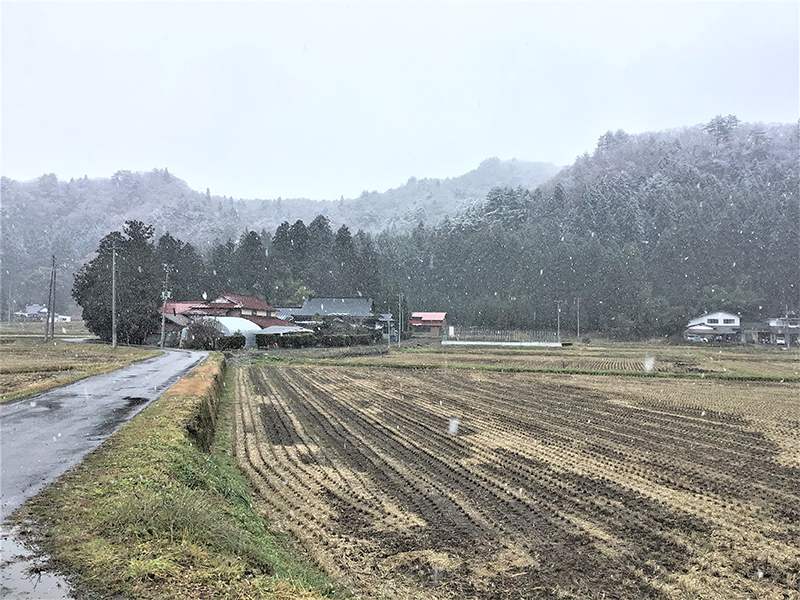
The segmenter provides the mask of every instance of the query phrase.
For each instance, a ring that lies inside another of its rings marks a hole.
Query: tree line
[[[342,226],[334,231],[327,217],[319,215],[307,225],[301,220],[282,222],[272,233],[247,231],[237,239],[213,244],[204,252],[166,233],[155,243],[152,227],[129,221],[124,232],[111,234],[102,240],[97,258],[79,271],[73,293],[84,309],[94,300],[80,291],[106,270],[108,247],[115,242],[134,251],[132,276],[150,278],[139,289],[148,291],[151,315],[156,315],[164,264],[170,264],[174,300],[195,300],[223,289],[260,297],[275,306],[297,306],[309,295],[373,297],[377,312],[395,312],[399,292],[406,298],[405,310],[447,311],[453,323],[488,327],[534,329],[555,328],[559,301],[563,322],[574,322],[579,297],[583,328],[618,337],[644,337],[679,333],[689,318],[714,309],[741,313],[743,320],[760,320],[800,306],[800,133],[797,125],[745,124],[731,114],[702,125],[664,132],[631,135],[619,130],[601,135],[593,152],[581,156],[549,182],[533,189],[506,187],[492,188],[481,202],[432,226],[421,223],[409,231],[386,230],[376,235]]]
[[[386,286],[379,270],[379,258],[372,236],[362,231],[353,236],[345,225],[334,232],[325,216],[319,215],[307,227],[302,220],[281,224],[273,235],[248,230],[237,239],[214,245],[205,257],[191,244],[166,233],[155,241],[154,227],[139,221],[127,221],[122,231],[111,232],[101,240],[94,258],[79,269],[75,276],[72,291],[73,298],[82,308],[87,327],[106,341],[111,338],[111,294],[112,262],[116,253],[118,338],[127,343],[141,343],[160,326],[158,311],[164,289],[169,290],[172,301],[193,301],[212,300],[221,290],[258,297],[275,306],[299,306],[308,296],[364,296],[373,298],[375,311],[388,312],[396,305],[396,286]]]
[[[562,306],[561,320],[575,321],[579,297],[583,327],[623,338],[678,334],[689,318],[710,310],[729,310],[753,321],[784,313],[787,307],[800,308],[800,196],[798,125],[741,124],[735,116],[717,117],[705,125],[654,134],[629,135],[622,130],[601,135],[593,154],[585,154],[548,183],[533,190],[507,187],[492,189],[483,203],[434,227],[419,226],[409,234],[381,234],[376,240],[382,251],[382,272],[405,283],[415,307],[447,311],[459,323],[506,328],[556,327],[558,301]]]

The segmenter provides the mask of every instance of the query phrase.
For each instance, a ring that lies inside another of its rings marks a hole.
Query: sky
[[[164,167],[195,189],[238,198],[290,198],[335,199],[398,187],[410,177],[455,177],[471,170],[488,157],[571,164],[578,155],[592,151],[600,134],[621,128],[631,134],[693,125],[732,113],[744,121],[791,122],[798,121],[800,29],[799,2],[628,2],[400,3],[157,2],[57,3],[2,2],[2,175],[24,181],[52,171],[60,177],[108,177],[120,169],[143,171]]]

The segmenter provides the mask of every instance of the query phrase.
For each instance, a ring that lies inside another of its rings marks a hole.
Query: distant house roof
[[[424,325],[439,326],[443,325],[447,314],[446,312],[412,312],[411,319],[411,325]]]
[[[189,318],[182,314],[173,314],[167,311],[165,315],[166,320],[171,322],[182,327],[188,326],[192,322]]]
[[[299,314],[300,307],[283,307],[281,308],[275,308],[276,312],[275,316],[280,319],[288,320],[295,314]]]
[[[313,330],[308,329],[294,325],[290,326],[285,326],[273,325],[265,328],[261,330],[261,334],[275,334],[279,335],[290,334],[313,333]]]
[[[312,316],[318,314],[321,316],[336,316],[367,317],[372,316],[372,299],[363,297],[347,298],[342,297],[336,298],[332,297],[326,298],[319,297],[306,300],[300,310],[293,314],[305,316]]]
[[[221,291],[218,296],[211,304],[220,304],[228,306],[230,308],[239,308],[252,309],[268,311],[273,311],[274,309],[263,301],[257,298],[248,296]],[[235,305],[231,307],[230,304]]]
[[[197,302],[166,302],[166,313],[173,315],[180,315],[188,312],[197,306],[201,306],[205,303]],[[159,307],[159,312],[161,312],[162,307]]]
[[[295,324],[275,317],[257,316],[251,316],[245,315],[244,318],[249,320],[263,328],[274,326],[295,327]]]
[[[24,312],[28,315],[47,314],[48,310],[46,306],[38,304],[31,305],[27,305]]]
[[[166,309],[167,314],[177,315],[184,314],[192,316],[223,316],[233,309],[241,309],[258,310],[269,312],[275,310],[258,298],[224,292],[220,292],[219,296],[210,302],[202,301],[174,302],[167,302]]]

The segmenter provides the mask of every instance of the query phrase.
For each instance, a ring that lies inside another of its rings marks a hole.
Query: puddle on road
[[[127,403],[127,408],[131,408],[145,403],[149,401],[148,398],[128,396],[123,398]]]
[[[103,423],[96,426],[86,437],[92,439],[102,440],[111,435],[114,431],[131,417],[133,409],[151,401],[151,398],[140,397],[136,396],[127,396],[122,399],[127,403],[116,407],[111,410],[110,417]]]
[[[61,409],[62,405],[61,401],[49,399],[42,399],[38,400],[33,400],[29,401],[29,405],[32,409],[55,410]]]
[[[61,576],[42,570],[45,562],[45,558],[37,557],[30,551],[23,546],[17,537],[18,531],[17,527],[10,530],[4,524],[0,529],[0,597],[4,598],[24,600],[40,599],[59,600],[72,598],[68,582]]]

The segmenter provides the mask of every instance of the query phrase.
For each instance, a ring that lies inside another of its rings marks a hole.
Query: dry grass
[[[110,346],[97,344],[84,344],[57,340],[46,343],[38,340],[27,338],[16,338],[0,345],[0,403],[6,402],[68,384],[89,376],[105,373],[157,355],[161,351],[127,347],[119,347],[113,350]]]
[[[33,534],[58,567],[75,577],[78,597],[163,599],[205,598],[232,599],[276,598],[281,600],[323,598],[332,594],[331,582],[286,551],[287,539],[273,535],[252,507],[248,487],[230,457],[229,400],[223,396],[216,442],[209,453],[200,450],[185,426],[193,420],[210,393],[216,396],[223,357],[214,353],[204,363],[128,423],[97,450],[12,516],[23,529],[35,523]]]

